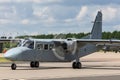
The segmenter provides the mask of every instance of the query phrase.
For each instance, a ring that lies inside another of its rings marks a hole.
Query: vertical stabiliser
[[[102,37],[102,13],[103,12],[99,11],[98,12],[95,19],[92,30],[90,35],[89,35],[82,39],[101,39]],[[79,57],[82,57],[90,54],[99,50],[98,46],[97,48],[96,45],[90,44],[86,44],[85,46],[81,48],[79,53]]]
[[[91,33],[90,38],[93,39],[101,39],[102,37],[102,12],[100,11],[99,10],[95,19]]]
[[[77,68],[79,69],[83,67],[82,66],[79,58],[90,54],[96,51],[97,51],[97,49],[95,45],[90,44],[86,44],[85,46],[80,49],[80,53],[78,49],[78,51],[76,51],[75,56],[75,60],[77,61],[73,62],[72,66],[74,69]],[[90,35],[89,35],[83,38],[99,39],[103,38],[102,37],[102,15],[101,11],[98,11],[96,18],[94,22],[92,30]]]

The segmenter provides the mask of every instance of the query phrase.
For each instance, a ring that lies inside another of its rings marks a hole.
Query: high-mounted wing
[[[109,39],[111,40],[99,39],[76,39],[77,44],[80,48],[81,47],[88,43],[98,45],[111,44],[120,44],[120,40],[113,40]]]

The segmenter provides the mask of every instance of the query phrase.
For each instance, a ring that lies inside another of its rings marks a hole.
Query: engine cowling
[[[54,50],[53,50],[55,54],[55,56],[62,60],[64,60],[65,56],[65,54],[75,54],[77,46],[76,43],[76,41],[65,41],[67,42],[63,42],[58,45],[60,46],[55,46]]]

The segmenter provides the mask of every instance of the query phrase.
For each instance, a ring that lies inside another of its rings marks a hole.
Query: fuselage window
[[[44,49],[47,50],[48,50],[48,44],[44,44]]]
[[[37,44],[37,47],[36,48],[40,50],[44,49],[43,48],[43,44]]]
[[[53,44],[50,44],[49,47],[50,50],[52,50],[54,46]]]

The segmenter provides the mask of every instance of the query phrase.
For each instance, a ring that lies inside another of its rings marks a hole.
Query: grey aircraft
[[[107,51],[112,51],[116,53],[119,52],[120,52],[120,45],[118,44],[119,45],[114,44],[116,45],[110,44],[106,45],[105,44],[102,50],[104,51],[105,54]]]
[[[120,40],[105,40],[101,39],[102,35],[102,12],[100,11],[98,11],[96,18],[94,22],[92,30],[90,35],[83,37],[85,38],[79,39],[75,39],[71,38],[67,39],[28,39],[22,40],[22,42],[15,48],[13,48],[7,51],[4,55],[5,58],[10,60],[13,61],[12,66],[11,64],[11,69],[14,70],[17,68],[17,64],[16,66],[15,61],[29,61],[30,63],[30,67],[33,68],[38,68],[39,66],[39,62],[72,62],[73,60],[72,68],[74,69],[78,69],[82,68],[82,65],[79,58],[90,54],[97,51],[102,48],[98,45],[107,44],[120,44]]]

